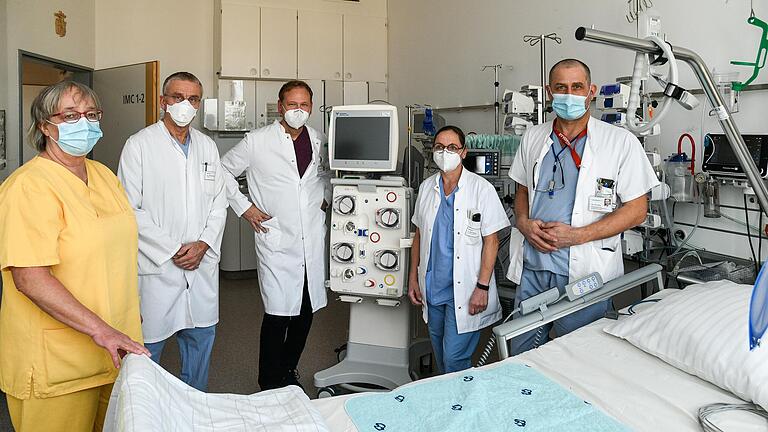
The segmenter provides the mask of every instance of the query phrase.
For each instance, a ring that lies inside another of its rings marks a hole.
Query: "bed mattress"
[[[639,431],[700,431],[697,412],[699,407],[713,403],[740,403],[744,402],[728,392],[696,377],[679,370],[636,348],[627,341],[611,336],[602,330],[610,321],[602,319],[568,335],[556,339],[539,348],[506,360],[529,365],[630,428]],[[312,400],[312,405],[319,411],[332,431],[352,432],[357,430],[345,411],[343,403],[355,394]],[[747,413],[729,412],[716,415],[712,420],[725,431],[768,431],[768,421]],[[643,307],[653,307],[653,303],[636,307],[639,314]],[[485,366],[486,368],[498,367],[498,363]],[[655,296],[667,294],[663,291]]]

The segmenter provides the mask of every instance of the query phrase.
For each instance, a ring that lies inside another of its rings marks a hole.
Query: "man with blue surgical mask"
[[[201,102],[203,89],[199,79],[189,72],[178,72],[169,76],[163,84],[160,105],[165,114],[160,121],[139,131],[127,140],[120,159],[118,174],[135,211],[139,234],[139,285],[145,346],[151,351],[153,360],[159,363],[165,342],[175,334],[181,356],[181,380],[202,392],[207,389],[209,364],[219,315],[219,272],[220,249],[226,217],[227,203],[224,174],[220,166],[218,148],[212,139],[191,126]]]
[[[577,59],[564,59],[550,69],[547,92],[557,119],[527,129],[508,175],[518,184],[514,207],[516,220],[510,242],[510,267],[506,277],[518,284],[515,304],[556,286],[564,294],[564,286],[597,271],[606,282],[623,274],[623,262],[620,241],[621,233],[643,222],[647,212],[647,192],[658,184],[658,180],[637,138],[626,130],[592,118],[590,114],[590,104],[597,91],[597,86],[591,83],[591,74],[587,65]],[[608,301],[594,305],[513,339],[511,343],[513,353],[517,354],[545,343],[553,326],[557,336],[566,334],[603,316],[610,306]]]
[[[464,132],[454,126],[445,126],[436,133],[433,149],[433,159],[440,172],[426,179],[420,187],[412,221],[416,227],[411,254],[408,295],[413,304],[422,306],[423,318],[427,323],[437,365],[441,371],[447,373],[471,368],[471,357],[477,346],[481,329],[493,324],[501,318],[501,314],[494,273],[494,269],[499,243],[497,232],[510,224],[493,184],[463,167],[462,161],[467,155]]]

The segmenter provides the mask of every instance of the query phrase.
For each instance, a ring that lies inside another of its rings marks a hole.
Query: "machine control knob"
[[[354,278],[355,277],[355,273],[353,269],[349,268],[347,269],[345,269],[343,273],[343,279],[346,281],[348,281]]]
[[[338,213],[342,215],[350,215],[355,212],[356,202],[355,197],[351,195],[341,195],[334,200],[333,209]]]
[[[361,266],[357,268],[356,271],[357,274],[364,275],[368,273],[368,272],[365,266]]]
[[[376,253],[375,259],[375,263],[377,267],[383,270],[388,271],[399,270],[399,252],[392,250],[381,250]]]
[[[393,208],[383,208],[378,210],[377,209],[376,218],[377,224],[382,227],[387,228],[395,228],[399,227],[400,223],[400,210]]]
[[[336,243],[332,248],[332,258],[338,262],[345,263],[352,262],[354,257],[354,245],[348,243],[342,242],[344,243]]]
[[[376,284],[375,280],[371,279],[369,279],[364,282],[364,286],[370,288],[375,286]]]

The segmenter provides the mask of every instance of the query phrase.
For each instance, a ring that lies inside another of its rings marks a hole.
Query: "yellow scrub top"
[[[135,340],[142,342],[137,281],[137,228],[133,211],[116,176],[101,163],[85,160],[88,177],[87,185],[62,165],[38,156],[15,171],[0,187],[0,265],[3,281],[2,303],[0,307],[0,389],[18,399],[54,397],[114,382],[118,374],[107,351],[96,345],[90,337],[71,328],[54,319],[16,289],[9,267],[32,267],[49,266],[53,275],[86,307],[102,318],[105,322]]]

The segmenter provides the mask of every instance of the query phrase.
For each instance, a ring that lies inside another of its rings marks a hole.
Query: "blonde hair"
[[[41,131],[39,126],[49,119],[53,114],[57,114],[61,97],[70,90],[72,90],[81,97],[92,100],[97,110],[101,110],[101,103],[96,93],[89,87],[83,84],[68,80],[47,87],[40,92],[34,100],[31,106],[30,112],[32,121],[27,132],[28,143],[39,152],[45,151],[47,142],[46,137]]]

